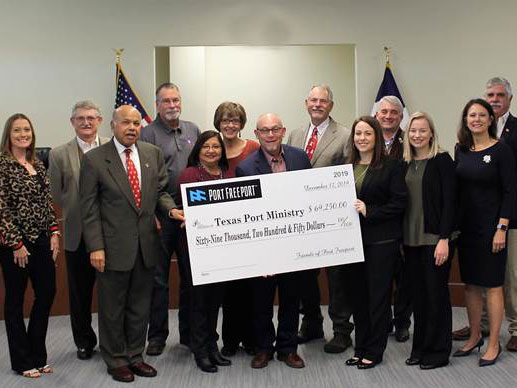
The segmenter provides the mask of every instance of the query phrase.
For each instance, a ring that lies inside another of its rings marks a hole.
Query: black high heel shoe
[[[498,358],[500,355],[502,350],[501,345],[502,344],[498,343],[499,350],[495,358],[490,360],[482,358],[479,359],[479,367],[489,366],[494,364],[497,362]]]
[[[358,362],[357,367],[358,369],[362,369],[361,370],[374,368],[377,364],[376,362],[372,361],[368,363],[365,363],[363,358]]]
[[[354,366],[358,365],[361,361],[361,358],[355,356],[345,361],[345,364],[348,366]]]
[[[231,365],[231,360],[227,359],[228,358],[223,357],[219,351],[218,351],[208,355],[208,357],[211,363],[218,366],[227,366]]]
[[[485,345],[484,344],[484,339],[482,338],[480,338],[478,342],[471,348],[466,350],[462,350],[460,349],[455,352],[452,356],[455,357],[464,357],[470,355],[475,348],[477,348],[479,353],[481,346]]]

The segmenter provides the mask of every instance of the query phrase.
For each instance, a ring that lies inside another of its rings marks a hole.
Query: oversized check
[[[341,165],[329,167],[186,184],[181,186],[181,190],[186,220],[187,235],[193,283],[196,285],[270,274],[274,274],[364,261],[359,218],[353,205],[356,195],[352,165]]]

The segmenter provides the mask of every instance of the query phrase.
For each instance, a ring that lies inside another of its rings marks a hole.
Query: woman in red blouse
[[[231,361],[223,357],[218,350],[217,342],[218,338],[217,329],[217,320],[219,308],[222,302],[223,284],[217,283],[193,286],[191,277],[186,287],[190,287],[190,340],[190,348],[194,355],[196,363],[203,372],[217,372],[217,366],[224,366],[231,365]],[[218,132],[213,131],[204,131],[199,137],[193,148],[188,160],[187,168],[182,172],[178,180],[179,185],[187,183],[207,181],[234,177],[234,173],[228,169],[228,163],[223,142]],[[191,273],[186,234],[184,228],[180,237],[180,248],[177,253],[179,259],[183,264],[189,274]],[[181,203],[181,198],[175,198],[177,204]]]
[[[19,113],[10,117],[5,124],[0,147],[0,263],[2,267],[5,287],[5,319],[12,369],[25,377],[32,378],[40,377],[42,373],[51,373],[52,369],[47,363],[47,355],[45,342],[49,316],[55,293],[55,263],[59,248],[59,233],[49,188],[49,180],[42,162],[37,159],[35,151],[35,136],[32,124],[27,116]],[[30,278],[35,297],[27,329],[24,324],[23,315],[24,295]]]

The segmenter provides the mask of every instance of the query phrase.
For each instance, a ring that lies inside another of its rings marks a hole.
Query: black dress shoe
[[[77,358],[81,360],[87,360],[92,358],[94,351],[92,348],[78,348],[77,351]]]
[[[480,347],[483,346],[484,342],[484,338],[480,338],[478,342],[471,348],[466,350],[462,350],[460,349],[453,353],[452,357],[464,357],[470,355],[475,348],[477,348],[479,353],[480,349]]]
[[[298,332],[297,339],[298,343],[301,344],[306,343],[312,340],[324,338],[324,333],[322,327],[317,328],[305,329],[302,325],[302,329]]]
[[[165,343],[161,342],[149,342],[148,346],[147,347],[146,354],[150,356],[157,356],[162,354],[164,350],[165,346]]]
[[[350,358],[345,361],[345,365],[350,366],[354,366],[358,365],[361,361],[361,358],[356,356]]]
[[[226,357],[233,357],[237,353],[238,347],[223,346],[223,347],[221,350],[221,354]]]
[[[366,369],[370,369],[375,367],[377,364],[378,363],[371,361],[373,362],[365,363],[363,359],[361,359],[357,365],[357,368],[362,370]]]
[[[333,354],[345,352],[344,351],[353,344],[350,336],[342,333],[335,333],[333,338],[328,342],[324,346],[324,352]]]
[[[136,375],[142,377],[154,377],[158,374],[157,373],[156,369],[148,364],[142,361],[129,365],[129,369]]]
[[[479,359],[479,367],[481,367],[493,365],[496,363],[501,353],[502,349],[500,342],[498,345],[499,349],[497,354],[495,358],[490,360],[482,358]]]
[[[108,373],[112,376],[114,380],[121,382],[133,382],[134,380],[134,375],[132,371],[130,370],[128,366],[121,366],[123,367],[111,368],[113,369],[108,369]]]
[[[409,358],[405,360],[405,364],[409,366],[412,366],[420,364],[420,359],[416,357],[410,356]]]
[[[446,361],[444,361],[436,363],[421,363],[420,365],[420,369],[423,370],[429,370],[438,368],[446,366],[450,363],[449,362],[447,359]]]
[[[208,357],[211,363],[215,365],[222,366],[230,366],[231,364],[231,360],[227,359],[222,356],[220,352],[217,351],[217,352],[211,354],[210,353]]]
[[[409,333],[408,329],[403,327],[404,328],[397,328],[395,331],[395,338],[397,342],[405,342],[409,340]]]
[[[212,364],[212,363],[208,357],[201,357],[199,358],[195,358],[195,361],[197,365],[202,371],[210,373],[214,373],[218,371],[218,369],[216,365]]]

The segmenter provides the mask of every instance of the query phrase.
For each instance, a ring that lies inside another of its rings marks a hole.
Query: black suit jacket
[[[236,177],[273,173],[261,147],[258,150],[251,154],[236,167]],[[286,171],[290,171],[306,169],[311,169],[311,164],[306,152],[297,148],[286,145],[282,145],[286,167]]]
[[[517,118],[510,113],[503,129],[500,139],[506,143],[511,147],[514,157],[516,161],[516,168],[517,166]],[[510,222],[509,228],[513,229],[517,229],[517,220],[513,219]],[[517,203],[517,197],[516,200]]]
[[[402,227],[403,215],[407,201],[407,188],[405,182],[404,167],[402,162],[397,160],[388,158],[380,169],[373,169],[369,168],[365,176],[358,198],[364,202],[366,206],[366,217],[360,216],[363,244],[367,245],[387,240],[399,240],[402,236]]]
[[[127,174],[114,144],[113,140],[86,153],[82,160],[80,175],[80,196],[84,238],[88,252],[104,249],[106,256],[106,270],[119,271],[128,271],[133,268],[139,248],[141,250],[143,261],[146,267],[153,267],[162,254],[160,241],[155,221],[155,213],[158,208],[165,213],[177,206],[167,192],[168,176],[161,150],[156,146],[143,142],[137,142],[141,171],[141,206],[137,209]]]
[[[425,169],[422,180],[422,193],[424,220],[424,232],[439,235],[441,239],[448,239],[457,226],[456,221],[456,186],[455,165],[450,155],[446,152],[440,152],[435,157],[428,160]],[[406,174],[408,165],[406,164]]]

